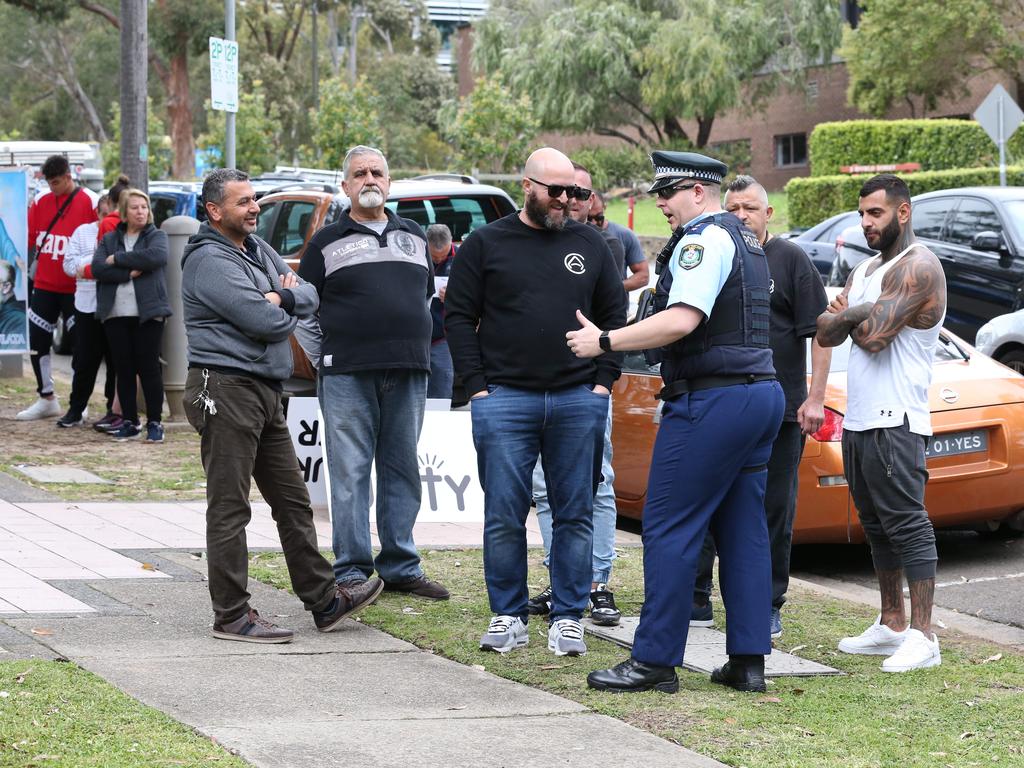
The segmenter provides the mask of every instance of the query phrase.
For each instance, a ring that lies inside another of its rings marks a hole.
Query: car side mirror
[[[972,248],[976,250],[991,252],[997,252],[1005,248],[1004,242],[1001,234],[993,231],[983,231],[975,234],[972,239],[971,244]]]

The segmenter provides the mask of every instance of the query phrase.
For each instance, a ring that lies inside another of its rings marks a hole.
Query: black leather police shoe
[[[587,680],[589,687],[599,690],[615,692],[640,692],[654,690],[666,693],[677,693],[679,685],[678,678],[674,668],[647,664],[630,658],[610,669],[598,670],[589,674]]]
[[[711,675],[710,681],[729,686],[737,690],[747,692],[766,692],[766,686],[764,674],[764,657],[754,655],[744,656],[730,656],[730,660],[722,667],[714,669]]]

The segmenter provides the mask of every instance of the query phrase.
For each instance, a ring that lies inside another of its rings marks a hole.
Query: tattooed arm
[[[887,348],[904,327],[924,329],[933,327],[941,320],[946,304],[946,289],[944,275],[941,265],[936,257],[924,247],[918,247],[893,267],[883,278],[882,291],[877,301],[871,307],[867,317],[849,332],[853,342],[869,353],[877,353]]]
[[[824,348],[833,347],[841,345],[859,323],[866,319],[873,305],[869,303],[862,304],[852,308],[848,307],[848,294],[852,285],[853,273],[851,272],[844,290],[837,296],[817,319],[818,332],[815,338],[818,344]]]

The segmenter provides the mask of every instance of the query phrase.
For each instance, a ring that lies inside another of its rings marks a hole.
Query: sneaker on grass
[[[528,601],[527,607],[529,615],[546,615],[551,611],[552,593],[551,585],[547,585],[543,591],[532,597]]]
[[[338,628],[344,619],[353,615],[367,606],[373,603],[384,589],[384,584],[378,577],[367,580],[347,582],[336,585],[335,598],[331,605],[322,612],[313,611],[314,622],[318,630],[322,632],[330,632]]]
[[[504,653],[528,645],[529,637],[527,626],[520,618],[507,615],[498,615],[491,619],[487,632],[482,636],[479,644],[480,650]]]
[[[555,620],[549,628],[548,637],[548,649],[558,656],[581,656],[586,654],[587,649],[583,639],[583,628],[578,620],[569,618]]]
[[[905,633],[905,638],[897,651],[884,660],[881,667],[882,671],[889,672],[904,672],[916,669],[924,669],[941,665],[941,656],[936,636],[933,633],[930,639],[919,630],[910,627]]]
[[[61,428],[70,428],[82,425],[88,415],[88,409],[87,409],[80,413],[75,412],[69,409],[61,418],[57,420],[56,425]]]
[[[621,613],[615,604],[613,592],[608,589],[606,584],[600,582],[590,596],[590,619],[599,626],[615,626],[619,624]]]
[[[37,401],[27,408],[19,412],[16,416],[16,420],[22,421],[37,420],[41,419],[61,416],[61,408],[57,396],[48,399],[40,397]]]
[[[887,626],[880,623],[881,616],[879,615],[874,624],[858,636],[843,638],[838,645],[838,649],[842,652],[850,654],[877,655],[889,656],[898,650],[906,637],[906,630],[902,632],[896,632]]]
[[[146,423],[146,434],[145,441],[148,443],[160,443],[164,442],[164,428],[160,422],[150,421]]]
[[[120,442],[138,438],[141,434],[141,430],[138,424],[123,419],[121,426],[116,431],[108,432],[111,437]]]

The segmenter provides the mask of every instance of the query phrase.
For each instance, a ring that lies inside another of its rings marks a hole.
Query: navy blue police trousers
[[[665,403],[653,454],[643,519],[645,599],[632,651],[634,660],[661,666],[681,666],[686,645],[697,566],[706,531],[710,528],[719,547],[720,585],[727,613],[727,654],[770,654],[771,562],[764,503],[768,459],[784,413],[784,398],[779,382],[772,380],[689,392]]]

